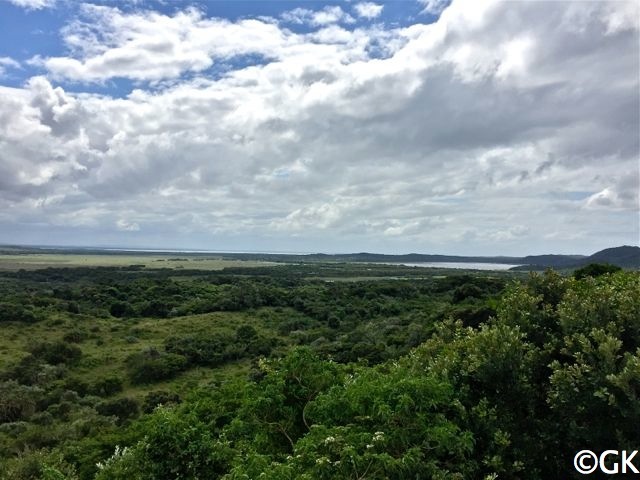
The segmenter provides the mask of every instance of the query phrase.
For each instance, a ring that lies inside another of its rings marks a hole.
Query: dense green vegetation
[[[449,273],[391,266],[315,263],[217,271],[156,269],[133,267],[50,269],[1,273],[0,280],[0,474],[9,479],[101,480],[302,478],[371,479],[577,478],[572,457],[578,450],[637,449],[640,438],[640,276],[605,266],[586,267],[568,277],[549,270],[543,274]]]

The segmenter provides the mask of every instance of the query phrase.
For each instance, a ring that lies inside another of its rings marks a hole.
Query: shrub
[[[154,300],[149,302],[145,302],[141,307],[139,311],[141,316],[150,317],[164,318],[168,317],[170,309],[167,304],[158,300]]]
[[[49,412],[43,411],[45,412],[39,412],[32,415],[29,420],[32,423],[38,425],[49,425],[53,424],[55,420],[53,416]]]
[[[88,335],[84,330],[75,329],[66,333],[63,337],[63,341],[70,343],[79,343],[87,339]]]
[[[158,391],[153,391],[148,393],[145,397],[142,409],[144,413],[151,413],[157,406],[162,405],[180,403],[181,400],[178,394],[166,391],[160,390]]]
[[[67,378],[64,385],[66,389],[77,392],[79,395],[83,396],[87,394],[89,390],[89,385],[84,381],[78,378],[73,377]]]
[[[186,357],[187,361],[193,364],[214,366],[219,365],[231,359],[240,357],[240,354],[234,349],[235,345],[231,336],[222,334],[212,334],[207,336],[199,336],[191,335],[179,337],[170,337],[165,342],[165,350],[170,353],[180,355]]]
[[[81,349],[73,345],[68,345],[67,343],[60,341],[55,342],[45,342],[37,345],[31,349],[31,353],[36,357],[43,360],[47,363],[54,365],[65,363],[66,364],[74,364],[78,362],[82,355]]]
[[[42,391],[36,387],[31,387],[19,384],[13,380],[0,383],[0,423],[14,422],[20,420],[26,419],[35,412],[37,403],[41,395]]]
[[[35,323],[38,319],[36,315],[32,309],[24,306],[6,302],[2,302],[0,305],[0,322],[5,322],[16,321],[28,323]]]
[[[78,478],[75,468],[66,461],[61,454],[53,451],[43,450],[23,452],[19,457],[13,459],[6,464],[6,469],[4,478],[15,480],[77,480]]]
[[[454,303],[458,303],[469,298],[481,298],[483,295],[483,290],[477,286],[469,283],[464,284],[459,286],[454,289],[452,299]]]
[[[249,325],[243,325],[238,327],[236,331],[236,338],[238,341],[247,342],[251,340],[257,336],[257,331],[253,326]]]
[[[80,309],[78,303],[77,305],[77,302],[70,301],[72,302],[68,302],[67,307],[67,311],[70,313],[74,314],[78,314],[80,313]]]
[[[110,376],[95,381],[89,390],[91,394],[100,396],[105,397],[113,395],[122,391],[123,389],[123,382],[121,378],[114,376]]]
[[[288,320],[284,321],[278,325],[277,329],[279,334],[283,335],[287,335],[294,331],[303,330],[307,329],[313,325],[314,321],[306,318],[293,318]]]
[[[340,327],[340,318],[336,315],[334,313],[330,313],[328,317],[327,322],[328,327],[332,329],[336,329]]]
[[[131,306],[127,302],[117,301],[112,304],[109,311],[112,316],[119,318],[130,315],[132,311]]]
[[[101,415],[106,416],[115,416],[122,420],[136,417],[139,412],[139,406],[137,401],[132,398],[125,397],[118,399],[100,402],[96,407],[96,411]]]
[[[43,385],[60,378],[64,375],[65,369],[63,365],[44,365],[42,360],[31,354],[29,354],[21,359],[18,363],[2,375],[3,378],[15,380],[24,385]]]
[[[269,338],[262,336],[258,336],[253,338],[246,347],[246,352],[253,356],[266,356],[270,354],[275,342],[273,338]]]
[[[622,270],[620,267],[606,263],[602,264],[598,263],[592,263],[576,270],[575,269],[574,276],[576,279],[580,279],[584,278],[588,276],[593,277],[597,277],[609,273],[614,273]]]
[[[183,479],[188,480],[221,478],[228,470],[233,453],[228,444],[217,439],[209,427],[193,414],[186,415],[167,409],[160,409],[151,415],[145,423],[145,438],[129,449],[116,447],[115,453],[104,461],[97,463],[99,471],[95,480],[122,480]]]
[[[160,353],[154,348],[129,356],[126,361],[126,365],[131,381],[135,384],[139,384],[150,383],[170,378],[174,376],[185,368],[187,361],[184,356],[172,353]]]
[[[490,318],[496,314],[495,310],[487,306],[482,305],[482,306],[464,304],[455,308],[451,309],[450,314],[453,318],[460,319],[464,325],[476,328],[482,323],[488,322]]]

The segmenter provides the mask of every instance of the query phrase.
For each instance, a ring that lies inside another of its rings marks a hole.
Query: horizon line
[[[638,245],[620,245],[599,250],[590,254],[560,254],[556,253],[530,254],[517,256],[511,255],[468,255],[433,253],[420,253],[416,252],[402,253],[383,253],[363,251],[355,252],[337,252],[303,251],[287,251],[233,250],[219,249],[215,250],[191,248],[123,247],[87,245],[57,245],[35,244],[20,244],[0,243],[0,249],[9,247],[18,248],[65,250],[77,249],[82,250],[91,250],[126,253],[165,253],[170,254],[174,253],[193,254],[250,254],[310,256],[315,255],[360,255],[364,254],[373,255],[398,256],[416,255],[454,257],[495,258],[523,258],[529,256],[535,256],[552,255],[574,257],[587,257],[603,250],[611,248],[630,247],[640,248]]]

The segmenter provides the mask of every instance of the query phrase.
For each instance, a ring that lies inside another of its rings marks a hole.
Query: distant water
[[[417,262],[413,263],[399,263],[402,265],[415,267],[436,268],[464,269],[477,270],[504,271],[520,265],[510,264],[488,263],[460,262]],[[388,263],[392,265],[397,263]]]

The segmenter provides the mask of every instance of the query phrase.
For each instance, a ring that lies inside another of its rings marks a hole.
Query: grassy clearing
[[[232,362],[213,368],[198,366],[182,372],[175,378],[146,385],[134,385],[129,382],[125,373],[125,359],[132,354],[154,347],[160,351],[164,350],[164,340],[172,336],[222,333],[233,334],[239,325],[250,325],[262,332],[268,331],[274,315],[269,307],[258,311],[236,312],[219,312],[162,319],[146,318],[134,319],[95,318],[84,315],[59,315],[35,324],[7,323],[2,326],[3,333],[0,337],[0,372],[27,355],[31,347],[41,342],[53,342],[64,339],[65,335],[75,331],[86,332],[87,338],[77,344],[83,353],[80,363],[70,368],[69,375],[89,384],[100,378],[115,376],[125,380],[124,390],[116,396],[131,396],[141,398],[151,390],[170,390],[176,392],[188,391],[199,385],[247,375],[250,369],[250,361],[245,359]],[[283,345],[289,341],[286,337],[280,337]]]

